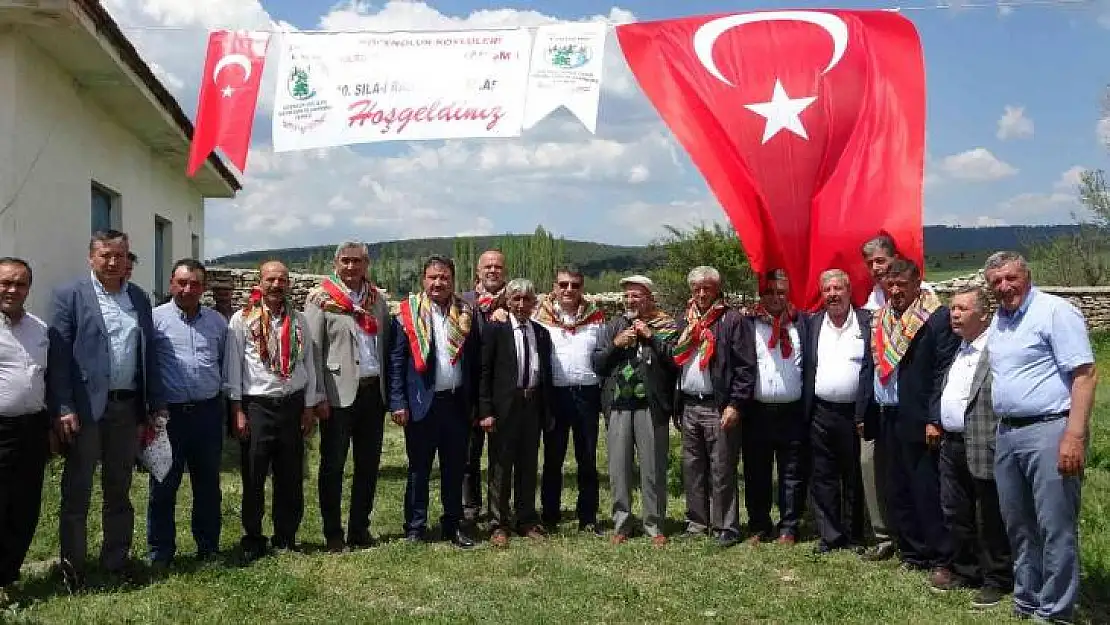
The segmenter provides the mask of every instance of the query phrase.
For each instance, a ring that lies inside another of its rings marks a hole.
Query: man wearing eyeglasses
[[[553,292],[540,303],[535,319],[548,330],[553,344],[552,361],[553,392],[551,407],[555,418],[554,428],[543,432],[544,457],[541,484],[542,521],[551,531],[557,527],[561,513],[562,471],[569,441],[572,433],[577,467],[577,490],[576,515],[580,530],[603,535],[597,525],[599,482],[596,461],[601,403],[599,380],[590,361],[604,320],[604,313],[595,304],[584,298],[584,275],[574,267],[564,267],[557,271]]]

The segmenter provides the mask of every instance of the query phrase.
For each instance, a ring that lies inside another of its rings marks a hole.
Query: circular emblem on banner
[[[283,127],[303,134],[317,128],[325,122],[328,114],[333,107],[324,93],[327,93],[328,76],[324,65],[307,62],[298,62],[293,65],[285,79],[285,90],[287,97],[276,113]]]
[[[591,59],[591,49],[587,46],[570,43],[564,44],[557,44],[550,47],[545,51],[545,57],[547,62],[553,67],[559,69],[575,69],[586,65]]]

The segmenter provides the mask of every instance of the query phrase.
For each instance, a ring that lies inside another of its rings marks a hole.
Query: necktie
[[[530,387],[531,368],[530,355],[530,351],[527,332],[527,326],[522,324],[517,327],[522,333],[522,348],[523,352],[522,379],[522,388],[526,389]]]

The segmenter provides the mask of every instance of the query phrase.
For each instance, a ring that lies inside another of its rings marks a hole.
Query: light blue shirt
[[[117,293],[108,293],[93,273],[92,280],[98,303],[108,336],[110,345],[110,369],[109,390],[136,390],[140,363],[140,354],[141,330],[138,323],[137,312],[129,295],[126,281]]]
[[[898,378],[900,367],[895,367],[886,385],[881,383],[878,367],[876,367],[874,374],[874,398],[875,402],[882,406],[890,407],[899,405],[898,384]]]
[[[207,400],[218,395],[222,387],[222,361],[227,337],[227,322],[220,313],[202,306],[196,316],[189,318],[172,300],[153,309],[154,341],[157,365],[165,388],[165,398],[168,403],[189,403]]]
[[[1000,308],[990,325],[990,367],[993,378],[992,397],[995,412],[1004,417],[1034,417],[1066,412],[1070,409],[1072,373],[1079,366],[1093,363],[1094,359],[1084,318],[1078,309],[1062,298],[1031,288],[1020,308],[1012,313]]]

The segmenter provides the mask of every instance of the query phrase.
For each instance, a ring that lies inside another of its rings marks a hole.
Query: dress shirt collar
[[[850,308],[846,319],[843,325],[838,327],[833,322],[831,317],[826,310],[824,321],[826,327],[839,333],[843,333],[848,331],[855,327],[857,323],[855,309]]]
[[[1034,285],[1031,285],[1029,291],[1026,295],[1022,303],[1016,311],[1010,311],[1000,306],[998,308],[998,314],[1007,320],[1013,322],[1020,320],[1029,308],[1033,299],[1039,291]]]
[[[970,343],[964,340],[961,345],[961,351],[973,354],[982,352],[986,345],[988,332],[984,330],[981,334]]]
[[[175,299],[171,298],[170,302],[172,303],[175,311],[180,318],[187,323],[192,323],[200,319],[204,313],[205,307],[203,306],[199,306],[197,311],[191,318],[187,312],[178,305]]]
[[[125,278],[121,283],[121,287],[119,291],[115,293],[111,293],[104,287],[103,283],[99,280],[94,272],[90,270],[90,275],[94,288],[98,293],[102,293],[111,296],[116,296],[127,293],[128,282]]]
[[[510,313],[509,316],[512,328],[515,330],[521,327],[525,323],[518,320],[516,316]]]

